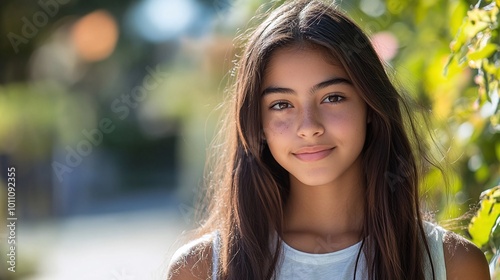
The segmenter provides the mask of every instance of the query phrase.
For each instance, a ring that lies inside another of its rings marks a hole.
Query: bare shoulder
[[[447,277],[448,280],[475,279],[479,280],[490,279],[489,267],[487,261],[483,252],[472,243],[459,235],[448,231],[444,237],[443,243]]]
[[[212,235],[205,235],[184,245],[175,252],[169,264],[167,275],[167,280],[185,280],[198,279],[205,280],[211,278],[212,254]]]

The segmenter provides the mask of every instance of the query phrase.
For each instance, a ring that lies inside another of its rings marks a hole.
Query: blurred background
[[[0,5],[0,213],[1,279],[164,279],[166,266],[172,254],[181,244],[179,237],[183,231],[195,226],[196,193],[202,185],[206,150],[214,134],[219,115],[218,106],[223,99],[236,55],[234,38],[240,34],[260,6],[270,7],[270,0],[134,0],[110,1],[50,0],[1,0]],[[431,115],[431,126],[435,135],[436,150],[444,152],[441,160],[450,163],[446,171],[450,181],[447,188],[437,169],[429,168],[422,191],[427,209],[435,213],[436,221],[446,221],[459,217],[476,204],[481,192],[498,184],[500,176],[500,128],[494,117],[498,110],[498,93],[482,98],[476,71],[450,58],[450,44],[459,30],[469,9],[476,1],[454,0],[343,0],[338,4],[370,34],[379,54],[396,74],[398,81]],[[7,184],[9,167],[15,167],[16,264],[16,273],[8,272]]]

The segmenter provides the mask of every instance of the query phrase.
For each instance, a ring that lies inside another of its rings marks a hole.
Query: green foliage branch
[[[500,0],[487,1],[484,5],[481,0],[470,9],[453,41],[450,43],[451,53],[448,64],[455,59],[462,65],[466,64],[471,68],[477,70],[477,74],[475,81],[479,88],[477,102],[478,107],[483,107],[487,101],[489,105],[494,107],[490,116],[491,125],[496,126],[500,124],[499,88],[500,72],[500,49],[498,16],[500,9]]]

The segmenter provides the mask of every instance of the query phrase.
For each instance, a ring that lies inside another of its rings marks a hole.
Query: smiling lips
[[[307,162],[316,161],[324,158],[328,156],[332,151],[335,147],[327,146],[314,146],[310,147],[305,147],[298,150],[293,153],[292,154],[300,160],[303,161]]]

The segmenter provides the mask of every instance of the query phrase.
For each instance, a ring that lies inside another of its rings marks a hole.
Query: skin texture
[[[447,278],[449,280],[475,279],[474,280],[490,279],[489,267],[485,256],[482,251],[469,241],[458,235],[452,232],[448,232],[444,238],[443,246],[444,250]]]
[[[263,87],[266,94],[261,98],[262,112],[262,121],[265,137],[273,156],[279,164],[285,168],[292,176],[295,184],[302,184],[312,186],[319,186],[336,184],[352,173],[350,169],[359,169],[360,165],[356,161],[359,157],[365,140],[366,122],[366,105],[355,90],[343,68],[339,64],[335,65],[326,62],[322,53],[313,49],[288,48],[276,51],[269,63],[264,79]],[[321,145],[321,149],[334,149],[323,159],[306,162],[298,158],[297,154],[301,148]],[[320,89],[318,85],[333,79],[339,79],[337,84],[332,84]]]
[[[202,238],[200,238],[184,246],[178,250],[171,261],[168,269],[167,280],[201,280],[210,279],[212,267],[212,249],[211,240]]]

